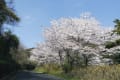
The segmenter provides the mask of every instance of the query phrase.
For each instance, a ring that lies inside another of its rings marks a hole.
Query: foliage
[[[120,20],[118,19],[117,19],[114,21],[115,25],[115,29],[112,31],[120,35]]]
[[[31,70],[35,68],[36,64],[35,62],[29,60],[30,56],[30,51],[29,50],[24,48],[24,47],[20,45],[18,48],[19,49],[14,50],[16,49],[11,49],[10,54],[11,54],[13,59],[15,60],[17,64],[19,64],[21,69],[24,69]]]
[[[106,49],[105,47],[105,43],[109,41],[117,40],[119,38],[118,35],[115,34],[111,35],[113,33],[112,30],[112,29],[103,28],[97,20],[88,13],[84,13],[80,18],[63,18],[56,20],[54,20],[51,22],[51,26],[47,28],[45,28],[44,34],[45,38],[45,42],[37,45],[37,47],[31,51],[32,53],[31,59],[36,61],[39,63],[37,64],[52,63],[57,63],[61,65],[62,69],[69,71],[69,70],[66,69],[70,69],[72,70],[75,66],[78,67],[91,65],[97,65],[101,63],[101,57],[102,57],[100,53]],[[111,47],[111,44],[113,47],[113,44],[109,43],[108,45],[107,43],[107,47]],[[79,65],[79,66],[77,65],[78,63]]]
[[[120,53],[117,53],[113,55],[112,54],[111,58],[115,64],[120,64]]]
[[[4,62],[0,63],[0,78],[6,75],[7,74],[8,74],[17,70],[19,66],[18,64],[12,61],[13,62],[7,61],[2,61]]]
[[[45,64],[43,65],[37,66],[34,71],[40,73],[51,73],[49,74],[61,73],[59,72],[63,70],[61,68],[60,65],[56,64]]]
[[[120,64],[120,51],[115,50],[118,51],[114,54],[110,55],[104,55],[104,58],[107,58],[112,59],[113,63],[116,64]]]
[[[1,44],[0,50],[1,54],[0,52],[1,57],[0,55],[1,59],[2,57],[6,59],[10,59],[9,58],[11,59],[10,50],[13,49],[17,49],[19,45],[19,39],[16,37],[18,36],[16,36],[10,32],[6,32],[6,34],[5,32],[3,36],[0,36],[0,46]]]
[[[13,54],[15,53],[10,53],[11,51],[11,49],[16,50],[18,49],[19,44],[19,40],[17,36],[11,33],[13,32],[9,31],[4,31],[4,24],[8,24],[13,25],[17,23],[17,21],[18,23],[20,19],[19,18],[15,13],[12,7],[9,6],[9,3],[6,2],[6,0],[0,0],[0,62],[1,60],[0,65],[0,77],[1,77],[11,72],[15,71],[19,68],[19,64],[13,59]]]
[[[105,46],[105,47],[109,49],[117,45],[116,44],[115,42],[107,42]]]
[[[114,46],[119,46],[120,44],[120,39],[116,39],[115,41],[109,42],[111,41],[107,42],[106,41],[105,48],[111,49],[110,48],[116,47]]]
[[[106,48],[110,49],[111,48],[116,47],[114,46],[119,46],[120,44],[120,39],[119,38],[117,39],[112,42],[107,42],[106,44]],[[113,31],[114,33],[112,35],[117,33],[117,35],[120,35],[120,20],[118,19],[116,19],[115,21],[114,19],[115,27]]]
[[[16,50],[18,47],[19,43],[19,39],[17,38],[18,37],[13,34],[9,32],[6,32],[6,34],[5,32],[3,36],[0,36],[0,61],[2,61],[2,63],[0,63],[0,72],[1,70],[0,74],[1,76],[0,77],[1,77],[6,74],[11,73],[9,72],[14,71],[19,68],[19,66],[15,60],[14,60],[12,55],[16,53],[10,53],[11,49],[12,49]]]
[[[10,24],[14,24],[20,20],[18,16],[14,13],[13,8],[12,8],[9,6],[7,5],[10,4],[5,1],[7,0],[0,0],[0,6],[1,4],[0,9],[0,24],[4,24],[5,23]],[[11,5],[12,5],[12,4],[11,3]],[[1,27],[2,27],[2,26],[1,25]]]
[[[24,69],[27,70],[34,70],[36,66],[36,63],[31,61],[28,61],[28,63],[24,64]]]
[[[54,71],[54,69],[49,71],[49,74],[51,74],[62,78],[66,80],[119,80],[120,76],[120,65],[114,65],[108,66],[110,65],[106,65],[102,66],[90,66],[86,68],[77,68],[72,70],[72,72],[65,74],[67,73],[62,73],[64,72],[60,69],[59,69],[56,71]],[[40,67],[36,69],[36,72],[41,72],[41,70],[40,70],[41,68],[44,72],[45,68],[44,67]]]

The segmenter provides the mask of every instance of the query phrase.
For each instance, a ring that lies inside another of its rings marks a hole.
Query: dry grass
[[[46,65],[46,67],[42,68],[37,68],[36,71],[39,72],[40,72],[40,70],[46,71],[49,75],[50,74],[64,78],[66,79],[64,80],[120,80],[120,65],[114,65],[108,66],[110,65],[102,66],[90,66],[86,68],[84,68],[74,69],[71,73],[65,74],[63,72],[60,68],[55,67],[55,64],[53,68],[51,64],[51,66]]]

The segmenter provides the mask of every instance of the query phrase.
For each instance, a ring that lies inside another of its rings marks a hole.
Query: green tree
[[[115,28],[114,32],[115,32],[120,35],[120,20],[118,19],[117,18],[114,22],[115,24]]]
[[[107,42],[105,46],[105,47],[109,49],[115,47],[115,46],[119,46],[120,44],[120,39],[118,39],[112,42]],[[115,29],[113,31],[113,33],[120,35],[120,20],[119,19],[115,19],[113,22],[115,23],[115,27],[114,25]]]
[[[10,50],[13,49],[14,49],[14,50],[18,48],[19,44],[19,40],[17,36],[13,34],[9,31],[10,32],[6,32],[5,31],[4,36],[0,36],[0,46],[1,44],[0,51],[0,58],[5,59],[11,59]]]
[[[107,58],[111,58],[113,60],[114,64],[120,64],[120,50],[118,49],[119,50],[115,50],[118,52],[114,52],[117,54],[110,55],[106,55],[103,57]],[[120,46],[120,39],[118,39],[116,40],[111,42],[107,42],[105,46],[105,47],[109,49],[112,48],[117,47],[115,46]],[[113,33],[120,35],[120,20],[119,19],[115,19],[117,20],[114,20],[115,26],[115,30],[114,28]]]
[[[14,71],[19,68],[19,64],[17,63],[13,57],[13,54],[16,55],[15,53],[10,53],[11,51],[11,49],[16,50],[17,50],[19,44],[19,40],[18,37],[10,32],[5,32],[4,35],[0,36],[0,77],[1,77],[5,74],[7,74],[13,71]]]
[[[13,32],[9,31],[4,31],[4,24],[14,25],[20,21],[19,17],[16,15],[13,9],[13,8],[10,7],[8,2],[5,1],[11,1],[9,0],[0,0],[0,77],[4,76],[2,75],[4,74],[8,74],[10,72],[15,70],[18,64],[16,62],[12,57],[13,52],[12,54],[10,53],[11,49],[17,50],[16,49],[18,48],[19,44],[19,40],[17,36],[11,33]]]
[[[13,25],[20,21],[20,18],[14,13],[13,9],[8,6],[6,1],[4,0],[0,0],[0,37],[2,34],[3,28],[3,24],[8,24]]]

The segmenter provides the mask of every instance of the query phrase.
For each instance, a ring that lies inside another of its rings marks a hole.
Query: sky
[[[16,0],[14,1],[14,5],[16,12],[16,13],[21,19],[21,21],[16,26],[11,28],[13,32],[14,33],[18,36],[21,42],[26,48],[30,48],[35,47],[37,43],[39,43],[44,42],[43,31],[45,27],[49,27],[50,25],[50,21],[56,19],[58,19],[62,17],[80,17],[80,14],[85,12],[89,12],[104,26],[114,26],[114,25],[113,21],[117,18],[120,19],[120,0]]]

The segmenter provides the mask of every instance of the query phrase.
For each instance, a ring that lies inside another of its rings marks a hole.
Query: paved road
[[[21,71],[17,73],[15,74],[17,75],[13,75],[15,76],[11,79],[8,80],[62,80],[64,79],[60,79],[53,76],[47,74],[35,73],[27,71]]]

